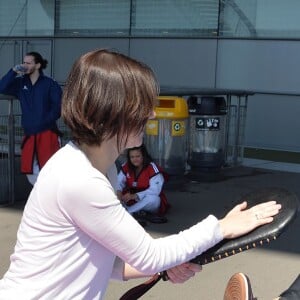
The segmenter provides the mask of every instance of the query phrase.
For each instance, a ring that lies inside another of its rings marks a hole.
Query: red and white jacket
[[[160,195],[161,201],[160,214],[164,215],[169,206],[165,195],[162,190],[165,180],[160,167],[158,167],[153,161],[149,165],[142,169],[142,170],[136,177],[132,170],[130,170],[127,163],[123,164],[120,171],[118,175],[118,183],[117,190],[124,193],[128,192],[137,194],[141,201],[146,195]]]

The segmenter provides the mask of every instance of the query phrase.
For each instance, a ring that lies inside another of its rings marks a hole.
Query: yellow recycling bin
[[[156,118],[148,121],[146,125],[146,133],[144,139],[145,144],[154,161],[164,168],[167,173],[171,175],[183,175],[185,171],[187,158],[187,139],[188,135],[186,131],[188,127],[187,123],[189,115],[187,102],[184,98],[172,96],[160,96],[158,99],[158,104],[155,108]]]

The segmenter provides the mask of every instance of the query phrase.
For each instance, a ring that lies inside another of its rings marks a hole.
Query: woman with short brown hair
[[[274,215],[278,213],[280,206],[273,201],[248,209],[246,203],[239,204],[224,218],[220,220],[211,215],[192,227],[178,234],[154,240],[125,209],[117,198],[115,191],[107,176],[119,154],[125,149],[140,146],[143,139],[143,130],[148,118],[155,116],[153,111],[158,91],[156,80],[150,68],[139,62],[116,52],[105,50],[96,50],[83,55],[75,62],[66,84],[63,97],[62,114],[73,135],[73,140],[57,152],[44,166],[26,204],[10,266],[0,283],[0,299],[66,299],[78,300],[103,299],[110,278],[125,279],[149,276],[167,269],[168,278],[173,282],[184,282],[202,268],[188,261],[225,238],[232,238],[248,232],[258,226],[272,221]],[[257,214],[263,217],[257,219]]]

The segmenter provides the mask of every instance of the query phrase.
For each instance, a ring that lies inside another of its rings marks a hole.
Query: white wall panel
[[[216,49],[217,41],[212,39],[136,39],[131,40],[130,49],[131,56],[143,61],[152,67],[156,74],[161,85],[183,86],[190,87],[214,87],[215,81],[216,53]]]
[[[278,150],[300,152],[300,139],[299,135],[300,123],[300,97],[295,97],[280,95],[265,95],[260,94],[249,97],[247,117],[246,121],[245,140],[245,146],[254,148],[258,148]]]
[[[300,41],[252,40],[219,40],[217,68],[217,87],[227,88],[248,89],[258,91],[276,92],[283,93],[300,93],[300,78],[299,74],[300,66]]]
[[[55,79],[60,82],[65,82],[65,81],[74,62],[77,58],[86,52],[101,48],[105,48],[114,49],[124,54],[128,54],[128,39],[118,39],[96,38],[65,38],[61,39],[57,39],[55,42],[54,53],[55,58],[54,65],[54,69]]]

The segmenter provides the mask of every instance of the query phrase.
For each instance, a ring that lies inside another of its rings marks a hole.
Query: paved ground
[[[221,300],[227,281],[234,272],[244,272],[250,277],[254,293],[258,300],[271,300],[290,285],[299,273],[300,267],[300,243],[299,234],[300,216],[295,221],[279,239],[264,247],[250,250],[234,256],[203,266],[203,271],[187,283],[180,285],[174,285],[167,282],[160,282],[141,299],[162,299]],[[150,232],[153,236],[158,237],[177,232],[197,222],[210,213],[220,216],[230,209],[245,194],[259,188],[270,187],[282,187],[296,193],[300,199],[300,173],[293,173],[245,167],[228,169],[215,181],[210,182],[201,177],[200,181],[182,180],[178,179],[170,182],[166,192],[173,207],[168,215],[169,222],[165,224],[149,224],[145,229]],[[16,237],[17,228],[20,221],[23,206],[20,201],[13,207],[0,207],[0,278],[5,273],[9,263],[9,256],[12,252]],[[111,282],[106,295],[105,300],[116,300],[128,289],[144,280],[136,280],[124,283],[116,282]]]

